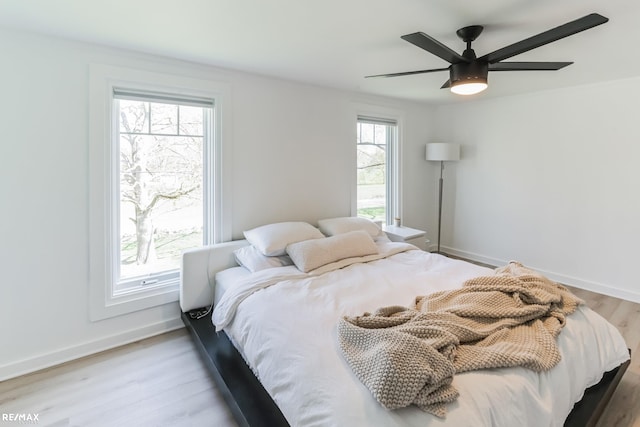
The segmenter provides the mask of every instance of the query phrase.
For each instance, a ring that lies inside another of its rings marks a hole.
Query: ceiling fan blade
[[[481,57],[480,60],[485,60],[492,64],[544,45],[572,35],[604,23],[608,22],[608,18],[596,13],[592,13],[581,18],[559,26],[516,43],[497,50]]]
[[[470,60],[464,57],[443,44],[422,32],[413,33],[401,36],[402,39],[411,43],[435,55],[452,64],[463,62],[470,62]]]
[[[452,81],[448,80],[441,86],[441,89],[445,89],[450,88],[451,84],[451,82]]]
[[[422,70],[403,72],[393,73],[387,74],[373,75],[365,76],[365,78],[386,77],[394,77],[412,75],[417,74],[428,73],[432,72],[445,71],[449,69],[447,68],[440,68],[436,69],[432,69]]]
[[[526,71],[547,70],[552,71],[558,70],[574,63],[572,62],[499,62],[494,64],[489,64],[489,71]]]

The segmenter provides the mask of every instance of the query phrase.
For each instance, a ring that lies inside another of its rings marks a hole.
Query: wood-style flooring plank
[[[85,426],[107,427],[114,426],[206,426],[235,427],[236,423],[198,355],[186,330],[182,329],[35,373],[0,383],[0,407],[3,413],[24,413],[39,414],[39,425],[52,427]]]

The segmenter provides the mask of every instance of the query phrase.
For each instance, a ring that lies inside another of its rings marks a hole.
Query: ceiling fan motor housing
[[[452,87],[458,84],[471,83],[487,83],[488,79],[488,62],[486,61],[475,60],[470,62],[461,62],[450,65],[450,80]]]

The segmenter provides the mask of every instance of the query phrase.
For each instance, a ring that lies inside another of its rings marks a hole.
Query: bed
[[[410,306],[417,296],[457,289],[468,279],[496,274],[494,270],[463,261],[425,252],[407,244],[389,242],[379,230],[360,220],[343,218],[321,221],[319,229],[298,223],[290,231],[291,223],[283,223],[244,234],[248,240],[240,240],[189,251],[183,255],[180,300],[184,321],[239,425],[300,426],[384,425],[389,426],[512,426],[582,426],[595,424],[629,363],[629,353],[619,331],[583,304],[569,315],[556,341],[561,360],[549,371],[537,372],[521,367],[475,370],[453,375],[453,384],[460,393],[456,400],[447,404],[445,416],[437,416],[411,405],[392,410],[384,408],[350,366],[340,345],[337,324],[345,317],[355,317],[385,306]],[[213,315],[205,308],[213,302]]]

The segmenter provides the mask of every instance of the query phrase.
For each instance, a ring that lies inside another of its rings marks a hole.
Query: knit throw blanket
[[[515,262],[511,263],[496,270],[496,276],[479,277],[466,281],[462,288],[419,297],[412,308],[396,306],[381,308],[372,313],[341,319],[338,326],[339,344],[346,360],[355,374],[386,409],[394,409],[413,405],[442,418],[446,413],[446,404],[455,400],[459,395],[452,383],[454,374],[477,369],[522,366],[538,372],[549,370],[562,359],[555,340],[565,323],[566,316],[574,312],[582,301],[570,293],[566,288]]]

